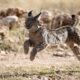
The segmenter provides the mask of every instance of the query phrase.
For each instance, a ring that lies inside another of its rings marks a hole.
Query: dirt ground
[[[49,66],[47,67],[54,66],[57,68],[60,68],[64,66],[68,66],[72,65],[76,64],[74,65],[79,65],[80,62],[79,61],[76,57],[72,52],[72,51],[69,50],[69,52],[65,51],[64,52],[59,50],[56,50],[52,52],[52,49],[48,50],[46,49],[42,51],[37,53],[37,54],[34,60],[32,61],[31,62],[29,58],[30,56],[30,52],[29,54],[19,53],[17,54],[12,52],[12,53],[7,54],[6,55],[4,51],[1,51],[0,56],[0,66],[4,66],[8,67],[13,66],[14,67],[25,66],[29,66],[34,65],[32,66],[38,65],[42,66],[43,64],[45,67]]]
[[[1,66],[0,73],[0,80],[80,80],[80,62],[74,55],[71,50],[67,48],[66,50],[66,48],[64,49],[60,48],[62,49],[55,49],[55,47],[49,47],[47,48],[42,51],[38,53],[33,61],[30,61],[29,56],[30,58],[30,53],[28,54],[21,53],[17,53],[17,54],[12,52],[8,54],[7,54],[3,51],[1,51],[0,56],[0,68]],[[17,75],[14,74],[18,73],[17,74]]]

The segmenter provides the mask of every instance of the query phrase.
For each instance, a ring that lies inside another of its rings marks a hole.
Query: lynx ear
[[[41,12],[35,16],[34,19],[37,19],[41,14]]]
[[[32,16],[32,11],[34,10],[32,10],[28,12],[28,15],[29,17]]]
[[[73,19],[77,16],[74,14],[71,15],[72,19]]]

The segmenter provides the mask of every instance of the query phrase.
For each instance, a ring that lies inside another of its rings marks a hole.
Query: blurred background
[[[55,0],[57,1],[53,0],[0,0],[0,8],[2,9],[10,7],[17,7],[28,10],[29,9],[41,10],[42,9],[56,9],[54,8],[60,9],[65,11],[66,10],[70,12],[74,12],[78,10],[79,10],[80,7],[79,2],[80,4],[80,0]]]

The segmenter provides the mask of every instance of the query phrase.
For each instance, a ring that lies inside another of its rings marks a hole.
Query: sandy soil
[[[7,54],[6,55],[4,51],[1,51],[0,56],[0,66],[4,66],[8,67],[13,66],[13,67],[26,66],[33,66],[34,68],[35,64],[37,66],[43,66],[44,65],[46,67],[55,66],[55,68],[60,68],[66,66],[76,65],[80,65],[80,61],[76,58],[70,49],[65,50],[64,48],[64,50],[62,49],[63,50],[57,49],[56,50],[53,48],[49,49],[45,49],[42,51],[37,53],[37,54],[34,60],[32,61],[31,62],[29,56],[30,58],[30,51],[29,54],[19,53],[12,53],[12,52]]]
[[[80,66],[80,62],[74,55],[70,49],[64,50],[66,49],[62,50],[64,49],[61,50],[57,49],[56,50],[52,48],[50,49],[45,49],[42,51],[38,53],[37,54],[34,60],[32,61],[30,61],[29,56],[30,58],[30,53],[28,54],[20,53],[16,53],[10,52],[12,53],[5,54],[5,53],[3,50],[0,54],[0,67],[4,67],[7,68],[11,67],[15,68],[15,69],[20,67],[21,68],[27,67],[25,68],[29,69],[28,68],[34,71],[37,69],[38,70],[44,68],[43,70],[47,68],[48,68],[48,69],[52,67],[56,70],[58,71],[59,70],[65,71],[66,69],[70,68],[76,72],[77,73],[78,71],[77,69],[77,72],[75,67],[79,67]],[[45,75],[47,74],[43,75],[26,75],[26,73],[21,73],[23,72],[17,73],[17,76],[11,75],[13,71],[12,72],[13,68],[11,71],[9,70],[11,74],[7,73],[9,74],[5,73],[8,72],[5,68],[6,71],[3,71],[1,75],[0,73],[0,75],[5,77],[4,80],[80,80],[79,73],[77,77],[77,75],[73,75],[71,72],[68,74],[58,73],[54,76],[55,75]],[[0,77],[0,80],[2,80],[4,79]],[[56,53],[57,55],[57,56],[55,55]],[[4,76],[8,75],[7,76],[7,77]]]

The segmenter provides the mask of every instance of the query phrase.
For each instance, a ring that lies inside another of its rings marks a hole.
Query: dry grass
[[[0,40],[0,51],[6,51],[11,52],[9,51],[18,52],[19,51],[20,52],[24,51],[22,50],[23,46],[23,44],[25,40],[26,36],[25,38],[25,31],[23,26],[19,27],[21,28],[17,28],[10,31],[8,29],[5,33],[4,31],[5,37],[5,39],[4,40]],[[26,33],[26,35],[27,35],[27,34]]]
[[[80,76],[79,78],[80,72],[80,67],[74,66],[74,69],[70,68],[72,67],[68,68],[70,67],[66,68],[65,68],[64,72],[63,70],[55,70],[55,68],[53,67],[49,68],[37,67],[33,68],[35,67],[16,67],[18,68],[10,67],[5,67],[7,68],[3,67],[4,68],[0,67],[0,80],[32,80],[33,77],[35,77],[35,75],[38,76],[42,77],[40,76],[50,77],[48,76],[55,77],[56,78],[60,76],[61,80],[64,80],[62,79],[64,75],[65,76],[68,75],[68,77],[71,76],[77,76],[79,80]]]

